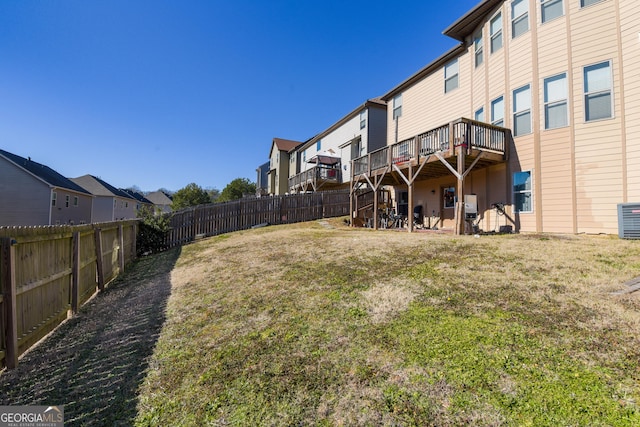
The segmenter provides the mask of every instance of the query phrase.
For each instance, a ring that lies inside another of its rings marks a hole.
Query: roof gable
[[[118,197],[133,199],[135,199],[125,192],[118,189],[97,177],[90,175],[85,175],[80,177],[70,179],[74,182],[85,189],[90,193],[97,196]]]
[[[16,165],[17,166],[35,176],[52,187],[61,188],[85,194],[90,194],[89,192],[74,182],[47,166],[36,162],[28,158],[24,158],[8,152],[4,150],[0,150],[0,155]]]

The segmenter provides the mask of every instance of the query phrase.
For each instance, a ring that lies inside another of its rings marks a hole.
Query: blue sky
[[[162,187],[174,191],[190,183],[221,189],[238,176],[255,181],[255,168],[266,161],[273,137],[304,141],[321,132],[368,99],[382,95],[458,43],[441,34],[444,29],[477,4],[479,0],[420,1],[398,0],[290,0],[0,0],[0,148],[50,166],[67,177],[93,174],[118,187],[137,186],[149,192]]]

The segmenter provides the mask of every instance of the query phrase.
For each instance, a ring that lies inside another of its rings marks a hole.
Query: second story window
[[[475,64],[476,67],[480,66],[483,62],[483,34],[481,28],[474,36],[474,42]]]
[[[490,24],[490,30],[491,42],[490,40],[491,48],[491,53],[494,53],[501,49],[503,44],[502,35],[502,16],[499,12],[495,17],[491,19]]]
[[[581,7],[585,7],[594,4],[598,3],[604,0],[581,0]]]
[[[567,77],[566,72],[558,75],[544,79],[544,101],[545,123],[545,129],[552,129],[567,126],[568,122],[567,95]]]
[[[601,63],[588,66],[584,68],[584,88],[585,110],[585,120],[589,121],[610,118],[613,116],[612,95],[612,85],[611,64],[609,60]]]
[[[531,133],[531,94],[530,85],[526,85],[513,91],[513,118],[514,136],[518,136]]]
[[[484,109],[485,108],[481,107],[479,109],[475,111],[474,115],[474,119],[477,121],[484,122]]]
[[[52,192],[52,201],[51,203],[52,207],[55,207],[57,203],[57,194],[56,192]]]
[[[513,0],[511,5],[512,17],[512,38],[515,38],[529,30],[528,18],[528,14],[529,0]]]
[[[447,93],[457,88],[458,88],[458,70],[459,68],[458,63],[458,59],[457,59],[444,66],[445,89],[445,93]]]
[[[564,15],[563,6],[563,0],[541,0],[541,19],[542,23],[550,21]]]
[[[393,118],[394,120],[402,116],[402,110],[403,98],[401,93],[393,98]]]
[[[366,118],[367,116],[366,111],[361,111],[360,114],[360,129],[364,129],[366,126]]]
[[[491,102],[491,124],[502,127],[504,124],[504,99],[502,95]]]
[[[70,197],[71,196],[67,195],[65,197],[65,207],[69,207],[70,203]]]
[[[79,200],[77,196],[74,196],[74,204],[73,202],[74,207],[78,207]]]
[[[321,149],[321,140],[318,140],[316,144],[316,151],[318,151],[318,153]]]

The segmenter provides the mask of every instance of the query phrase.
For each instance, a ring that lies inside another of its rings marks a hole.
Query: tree
[[[239,199],[246,195],[255,195],[256,191],[256,184],[251,182],[246,178],[237,178],[232,181],[223,189],[218,198],[216,202],[224,202]]]
[[[209,187],[205,188],[205,190],[208,194],[212,203],[217,201],[217,200],[220,195],[220,190],[214,187]]]
[[[176,211],[182,209],[192,206],[211,203],[211,200],[208,192],[196,184],[195,183],[191,183],[173,194],[172,210]]]

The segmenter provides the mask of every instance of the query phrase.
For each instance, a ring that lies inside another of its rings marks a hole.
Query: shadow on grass
[[[133,424],[136,414],[138,388],[143,380],[148,363],[165,320],[165,308],[171,291],[170,274],[180,254],[179,248],[167,252],[138,260],[124,274],[109,285],[106,290],[84,305],[77,316],[69,320],[21,359],[17,368],[0,374],[0,405],[64,405],[65,425],[112,426]]]

